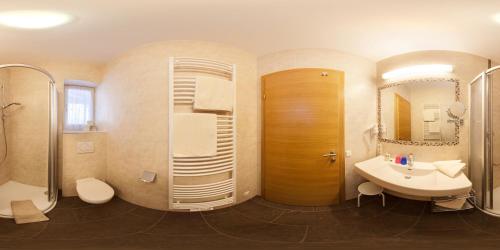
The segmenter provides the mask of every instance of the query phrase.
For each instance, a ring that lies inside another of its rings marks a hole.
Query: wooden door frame
[[[339,144],[343,150],[337,152],[337,159],[339,162],[339,203],[345,202],[345,135],[344,126],[345,122],[344,117],[344,108],[345,110],[344,101],[344,89],[345,75],[343,71],[336,70],[332,69],[318,68],[296,68],[280,71],[278,71],[261,76],[261,195],[264,196],[265,192],[265,102],[265,78],[274,74],[288,72],[300,71],[305,70],[322,70],[333,71],[341,73],[341,82],[339,88],[339,103],[341,107],[339,111],[339,118],[341,121],[339,125]]]
[[[395,95],[394,102],[394,129],[395,139],[397,140],[401,140],[400,135],[400,110],[399,111],[400,105],[399,107],[400,101],[401,99],[409,103],[410,107],[410,111],[411,109],[411,104],[407,99],[400,95],[396,93],[393,94]],[[410,129],[410,142],[411,140],[411,116],[411,112],[410,114],[410,125],[409,123]]]

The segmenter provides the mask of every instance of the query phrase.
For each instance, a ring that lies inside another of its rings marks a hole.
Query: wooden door
[[[411,106],[410,102],[401,96],[395,93],[394,115],[395,114],[394,120],[395,122],[395,134],[396,140],[400,140],[411,141]]]
[[[308,206],[321,206],[339,203],[344,197],[344,148],[343,91],[344,73],[339,71],[323,69],[295,69],[271,74],[262,77],[263,105],[262,187],[262,193],[264,198],[271,201],[286,204]],[[331,151],[337,154],[335,161],[323,156]]]

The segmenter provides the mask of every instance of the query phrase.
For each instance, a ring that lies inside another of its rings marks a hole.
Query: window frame
[[[87,126],[87,124],[82,124],[84,125],[80,128],[76,129],[67,127],[68,102],[67,93],[67,88],[75,88],[86,89],[90,90],[91,94],[92,104],[92,109],[91,113],[92,119],[95,124],[96,112],[96,100],[95,96],[96,88],[95,86],[90,86],[86,84],[69,84],[65,83],[64,88],[64,110],[63,127],[63,131],[68,132],[72,132],[85,131],[85,126]]]

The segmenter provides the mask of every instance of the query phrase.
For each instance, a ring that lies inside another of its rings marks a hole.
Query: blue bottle
[[[400,161],[401,165],[407,165],[407,157],[406,156],[402,156],[401,159],[401,163]]]

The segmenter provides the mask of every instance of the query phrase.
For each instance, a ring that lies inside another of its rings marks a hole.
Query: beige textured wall
[[[376,124],[376,94],[375,71],[375,63],[364,58],[347,54],[332,50],[320,49],[302,49],[284,51],[263,56],[259,58],[258,63],[259,77],[271,73],[296,68],[307,68],[316,67],[340,70],[345,72],[345,106],[345,150],[352,150],[352,157],[346,158],[345,167],[346,199],[354,198],[357,194],[357,185],[362,182],[362,178],[353,172],[354,163],[373,157],[375,154],[376,142],[376,138],[371,136],[368,130],[370,127]]]
[[[63,196],[77,196],[76,187],[76,180],[83,178],[92,177],[102,180],[106,180],[106,173],[107,137],[105,132],[86,132],[84,133],[63,133],[63,139],[64,143],[63,148],[62,164],[64,168],[62,179],[62,192]],[[81,154],[77,152],[77,146],[78,142],[93,142],[94,146],[94,152]]]
[[[102,83],[96,91],[97,101],[97,122],[108,134],[107,179],[116,190],[118,195],[127,201],[147,207],[159,209],[167,209],[168,203],[168,100],[168,57],[173,56],[207,58],[237,65],[237,154],[237,177],[238,203],[258,194],[258,185],[260,162],[258,114],[259,110],[256,65],[256,56],[238,49],[215,43],[190,41],[169,41],[151,44],[133,50],[118,58],[108,65]],[[150,184],[142,183],[138,179],[144,170],[158,172],[157,182]]]
[[[385,84],[380,75],[386,72],[394,69],[413,65],[424,64],[449,64],[454,65],[454,71],[453,75],[460,80],[461,98],[461,102],[467,105],[468,99],[467,87],[471,80],[487,68],[487,59],[479,56],[465,53],[449,51],[420,51],[391,57],[377,62],[377,81],[379,85]],[[456,146],[443,146],[439,147],[433,146],[409,146],[394,144],[382,143],[382,153],[388,152],[392,154],[409,153],[414,153],[418,161],[428,161],[454,159],[468,160],[468,132],[469,122],[466,117],[465,124],[460,130],[460,143]]]

